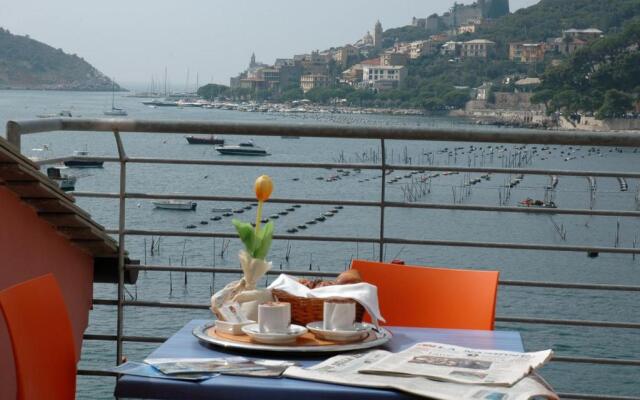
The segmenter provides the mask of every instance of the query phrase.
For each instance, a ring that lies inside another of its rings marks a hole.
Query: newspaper
[[[206,380],[215,376],[219,375],[219,373],[212,374],[214,373],[194,374],[196,373],[180,374],[166,375],[161,372],[150,365],[149,364],[129,361],[116,367],[107,368],[106,371],[115,372],[119,374],[162,379],[168,379],[192,381],[199,381]]]
[[[363,373],[421,376],[437,380],[462,383],[511,386],[537,368],[549,360],[552,354],[552,350],[528,353],[524,353],[494,350],[480,350],[438,343],[425,342],[417,344],[406,350],[391,355],[359,372]]]
[[[147,359],[143,361],[147,364],[150,365],[162,373],[168,376],[186,376],[190,374],[198,375],[209,374],[221,374],[268,377],[279,377],[283,372],[287,368],[296,364],[288,361],[270,360],[252,360],[242,357],[228,357],[226,358],[167,358]]]
[[[559,398],[541,378],[534,374],[525,377],[511,387],[465,384],[437,381],[417,376],[374,375],[370,374],[360,374],[359,371],[384,360],[393,354],[382,350],[375,350],[365,353],[336,356],[310,368],[290,367],[284,373],[285,377],[353,386],[384,389],[393,389],[434,400],[458,400],[462,399],[479,400],[518,400],[541,399],[558,400]]]

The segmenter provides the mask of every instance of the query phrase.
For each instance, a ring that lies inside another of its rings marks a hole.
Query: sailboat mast
[[[165,65],[164,78],[164,95],[166,98],[167,94],[167,68]]]

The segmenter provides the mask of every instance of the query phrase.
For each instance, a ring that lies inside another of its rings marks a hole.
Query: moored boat
[[[102,168],[104,163],[103,161],[91,160],[89,156],[89,152],[85,149],[84,150],[74,151],[74,156],[72,159],[64,161],[64,165],[68,167],[75,168]]]
[[[148,106],[157,107],[177,107],[179,102],[175,101],[162,100],[156,99],[154,99],[150,101],[144,101],[141,103]]]
[[[77,177],[72,175],[62,174],[61,170],[68,167],[51,167],[47,168],[47,176],[57,184],[61,190],[66,191],[71,191],[75,190],[75,184],[77,180]]]
[[[257,146],[251,141],[241,143],[238,145],[234,145],[222,146],[215,148],[219,153],[225,155],[232,155],[255,156],[265,156],[269,155],[267,151],[261,147]]]
[[[120,108],[112,107],[112,109],[110,110],[104,111],[104,115],[109,116],[127,116],[128,114],[125,110]]]
[[[185,137],[189,144],[208,145],[224,145],[225,141],[224,139],[216,137],[215,135],[203,136],[195,136],[191,135]]]
[[[104,111],[104,115],[111,116],[126,116],[128,115],[126,111],[124,109],[115,107],[115,81],[113,82],[112,93],[112,106],[110,110]]]
[[[160,200],[158,201],[154,201],[153,203],[156,208],[163,209],[171,210],[190,211],[196,211],[197,203],[192,201],[176,200]]]

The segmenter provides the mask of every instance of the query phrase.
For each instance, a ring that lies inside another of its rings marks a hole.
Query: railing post
[[[122,352],[124,328],[124,276],[125,254],[125,239],[126,203],[126,168],[127,158],[119,131],[117,129],[113,131],[117,146],[119,159],[120,171],[119,204],[118,244],[118,278],[117,301],[117,318],[116,349],[117,365],[119,365],[124,361]]]
[[[6,125],[6,130],[7,140],[16,147],[20,153],[21,147],[21,135],[20,128],[19,124],[14,121],[8,121]]]
[[[385,195],[386,187],[386,159],[385,140],[381,139],[381,186],[380,209],[380,213],[379,252],[379,260],[380,262],[384,261],[384,242],[385,238],[384,231],[384,226],[386,198],[386,193]]]

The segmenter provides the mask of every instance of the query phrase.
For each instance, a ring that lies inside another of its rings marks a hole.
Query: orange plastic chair
[[[17,380],[17,400],[53,399],[68,400],[75,398],[76,378],[76,354],[71,323],[58,283],[51,273],[13,286],[0,292],[0,308],[5,318],[12,344]]]
[[[388,325],[397,326],[460,329],[493,330],[494,326],[496,299],[499,271],[480,271],[448,269],[391,264],[361,260],[353,260],[350,268],[358,270],[363,280],[378,287],[378,295],[381,312]]]

